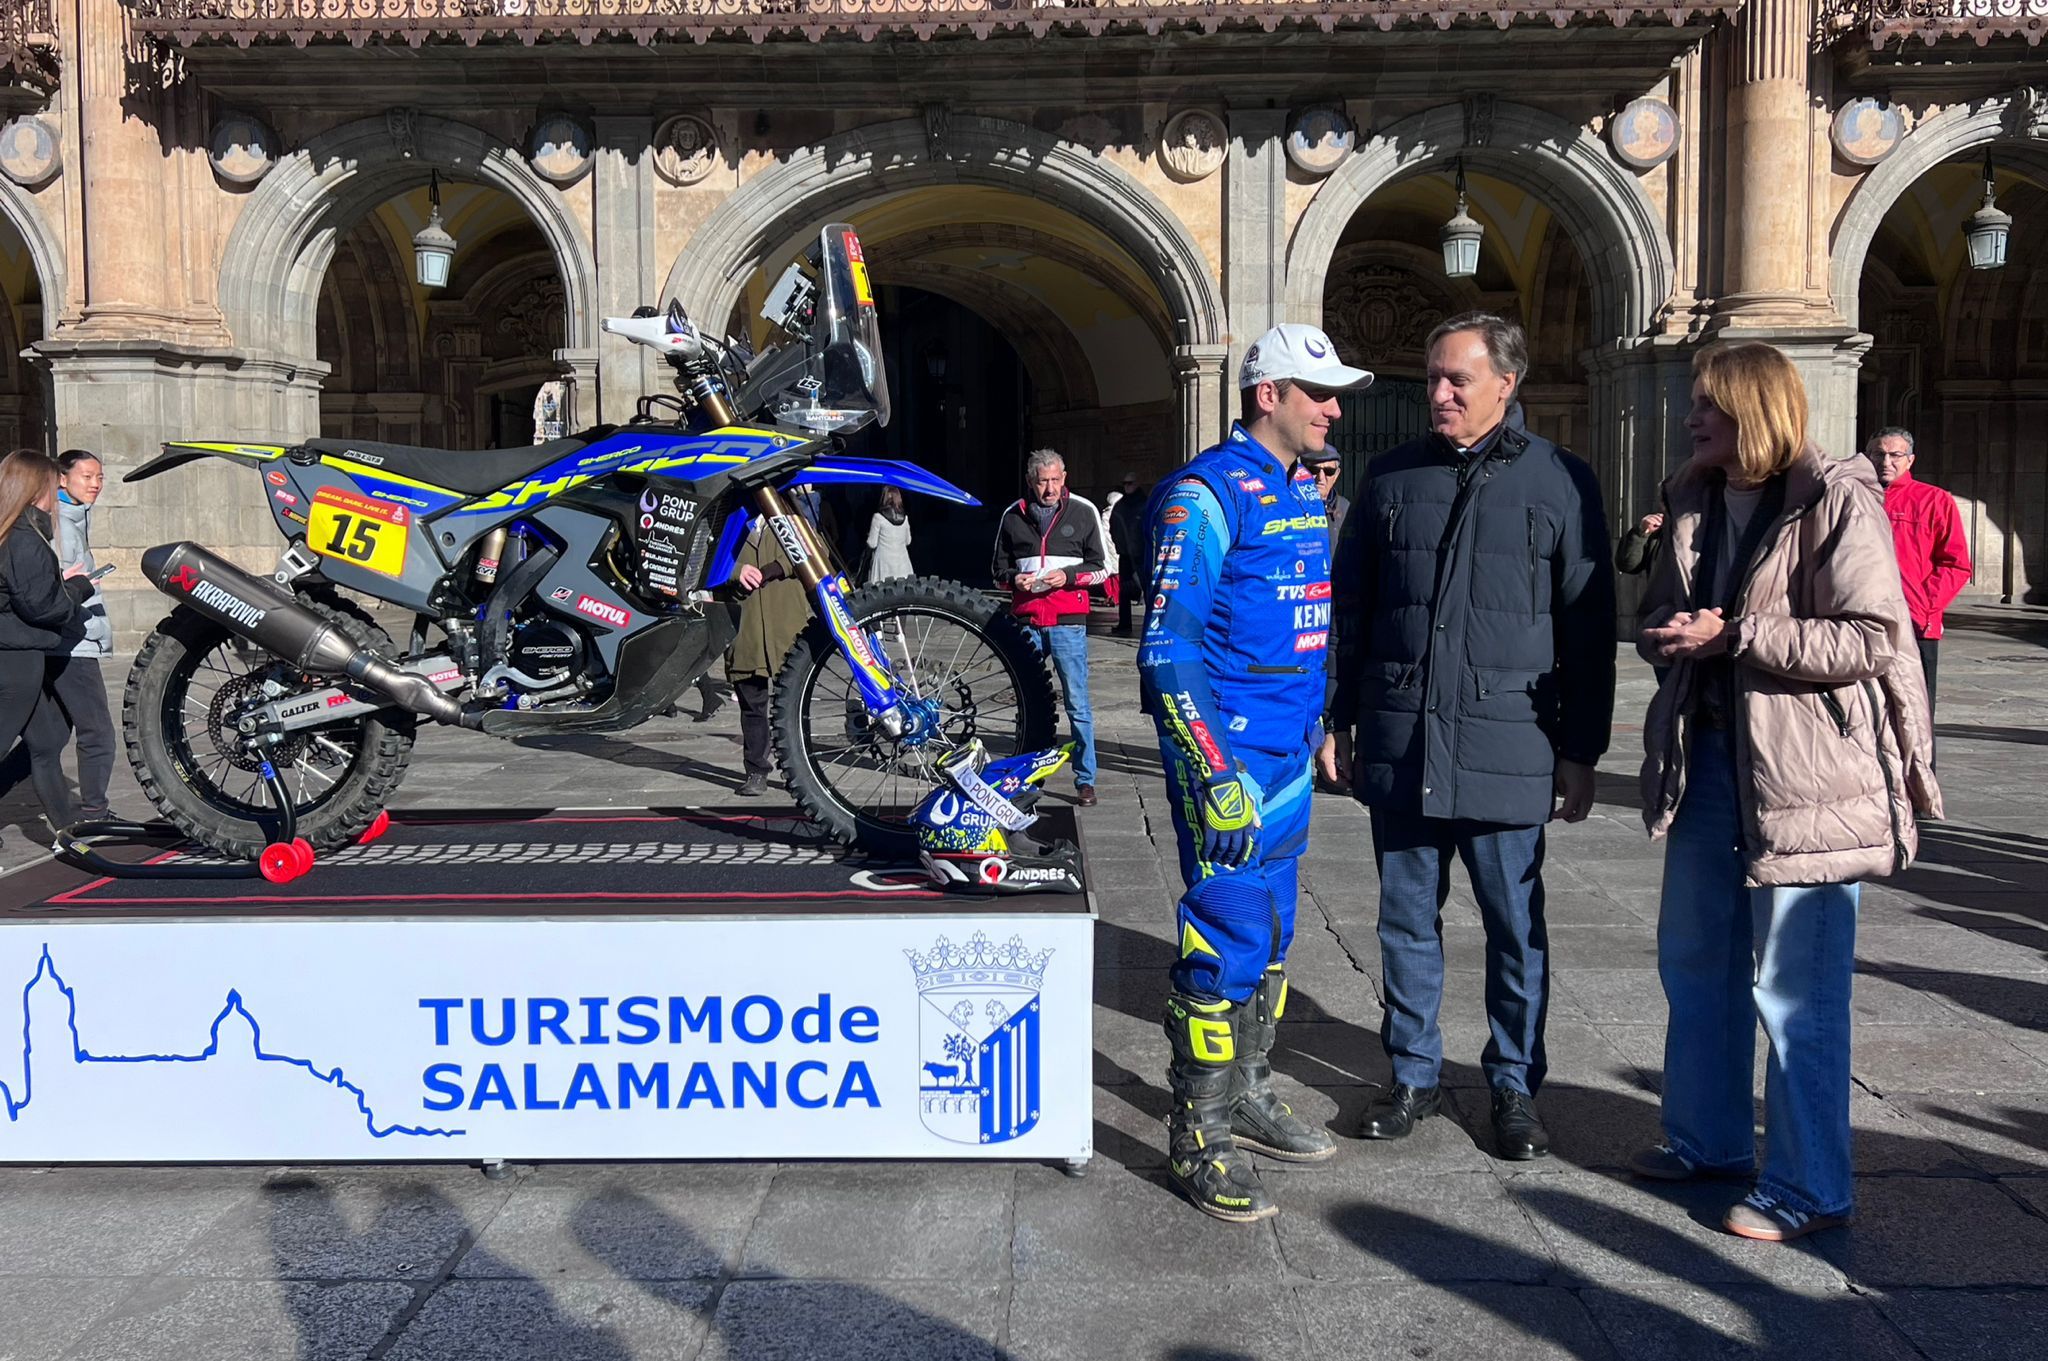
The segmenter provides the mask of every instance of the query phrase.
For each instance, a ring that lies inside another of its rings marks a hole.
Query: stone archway
[[[321,134],[287,156],[260,182],[231,232],[223,255],[220,300],[222,313],[238,348],[253,355],[314,362],[318,289],[342,234],[376,204],[422,184],[431,169],[505,192],[526,212],[550,247],[565,285],[566,349],[589,352],[596,347],[596,265],[588,240],[554,188],[538,176],[515,149],[470,124],[414,113],[399,136],[389,118],[362,119]]]
[[[694,317],[727,317],[748,276],[769,253],[808,223],[824,221],[878,195],[933,185],[976,184],[1009,189],[1055,202],[1112,237],[1154,279],[1174,316],[1179,345],[1213,345],[1224,339],[1225,319],[1221,294],[1208,262],[1180,219],[1150,191],[1085,149],[1011,121],[955,113],[934,143],[923,120],[904,120],[858,129],[790,153],[787,159],[743,182],[699,227],[669,272],[663,296],[679,298]]]
[[[1456,156],[1539,197],[1558,218],[1585,260],[1594,290],[1594,334],[1603,340],[1644,336],[1672,292],[1674,269],[1663,219],[1638,182],[1586,130],[1532,107],[1497,101],[1484,140],[1471,140],[1464,106],[1447,104],[1402,120],[1367,139],[1317,191],[1295,231],[1288,250],[1287,317],[1319,322],[1330,263],[1348,222],[1373,194],[1395,180],[1427,168],[1447,167]]]
[[[0,216],[20,234],[27,246],[43,297],[43,330],[46,336],[67,304],[63,249],[33,198],[13,182],[0,177]],[[43,337],[20,337],[25,344]]]
[[[1940,113],[1913,130],[1851,193],[1837,222],[1831,248],[1830,291],[1835,306],[1852,327],[1859,325],[1860,289],[1865,262],[1887,214],[1918,180],[1942,163],[1992,147],[2003,147],[2002,154],[2028,167],[2038,181],[2048,185],[2048,90],[2024,88]]]

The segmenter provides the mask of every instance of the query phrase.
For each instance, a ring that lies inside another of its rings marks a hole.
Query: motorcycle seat
[[[493,450],[454,450],[347,439],[316,439],[305,441],[303,447],[320,455],[344,459],[430,485],[473,496],[496,492],[591,442],[578,436],[540,443]]]

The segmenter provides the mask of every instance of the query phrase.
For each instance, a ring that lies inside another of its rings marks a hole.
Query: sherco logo
[[[618,627],[625,627],[630,621],[630,612],[620,607],[585,595],[579,597],[575,606],[576,610]]]
[[[244,601],[216,585],[202,580],[187,590],[190,598],[203,604],[234,622],[251,629],[260,625],[266,616],[266,611]]]

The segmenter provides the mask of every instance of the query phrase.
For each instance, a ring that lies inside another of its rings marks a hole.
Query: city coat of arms
[[[1017,936],[998,947],[979,931],[961,946],[939,937],[929,953],[905,949],[919,994],[919,1105],[921,1122],[937,1136],[959,1143],[989,1145],[1028,1134],[1040,1118],[1041,988],[1051,949],[1031,953]]]

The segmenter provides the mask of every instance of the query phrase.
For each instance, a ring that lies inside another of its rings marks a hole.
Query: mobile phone
[[[87,580],[96,582],[115,570],[116,564],[108,563],[98,567],[87,575]]]

